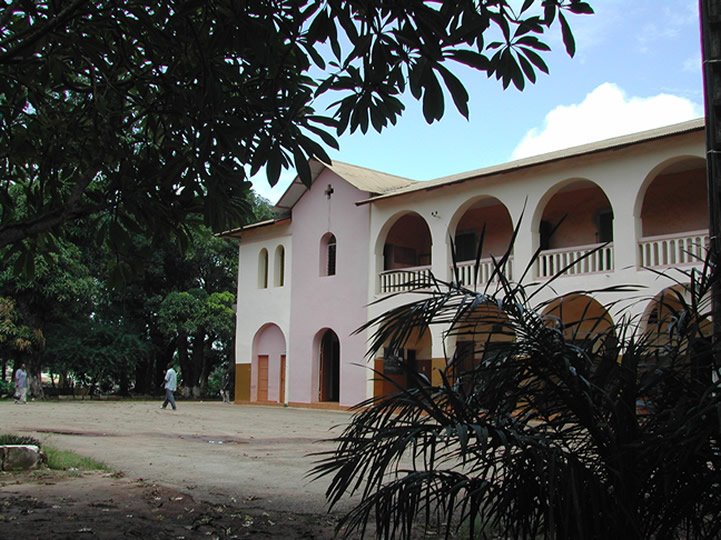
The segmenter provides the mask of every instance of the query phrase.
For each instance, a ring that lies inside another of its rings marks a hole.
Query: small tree
[[[448,337],[471,336],[480,351],[494,350],[480,362],[467,362],[458,350],[447,362],[440,385],[433,385],[407,364],[402,365],[413,384],[392,395],[362,402],[332,452],[322,454],[313,473],[332,476],[327,495],[331,507],[348,494],[360,494],[360,502],[342,519],[341,530],[365,532],[367,522],[375,521],[378,538],[409,538],[416,523],[439,525],[447,533],[466,530],[468,538],[629,538],[715,538],[721,534],[721,390],[712,366],[708,300],[710,288],[719,278],[717,264],[707,260],[702,272],[680,272],[674,299],[658,311],[666,314],[652,325],[657,331],[637,331],[638,321],[620,311],[615,325],[586,309],[578,319],[564,322],[543,315],[546,304],[534,305],[535,293],[501,274],[507,256],[496,263],[497,289],[478,292],[455,283],[434,280],[419,300],[387,312],[366,325],[375,329],[369,353],[402,347],[412,330],[426,331],[431,325],[442,324]],[[601,296],[605,291],[578,291]]]

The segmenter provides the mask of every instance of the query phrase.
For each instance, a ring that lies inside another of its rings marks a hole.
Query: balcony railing
[[[474,271],[475,261],[465,261],[457,264],[460,284],[467,286],[474,286]],[[492,258],[486,258],[480,260],[478,275],[477,285],[484,285],[491,280],[495,267]],[[512,257],[509,257],[503,269],[504,273],[508,279],[512,279]],[[455,279],[454,269],[451,267],[450,271],[451,278]],[[497,274],[494,278],[496,280]]]
[[[676,234],[664,235],[643,238],[639,243],[640,253],[640,263],[642,267],[649,268],[669,267],[678,265],[701,264],[705,258],[706,248],[709,244],[709,233],[705,230],[696,231]]]
[[[574,275],[598,273],[612,271],[614,267],[613,243],[605,244],[597,244],[541,251],[537,264],[537,272],[539,278],[551,277],[557,274],[567,266],[572,265],[562,274],[567,275]]]
[[[431,266],[416,267],[393,270],[387,270],[380,273],[380,293],[384,294],[405,291],[421,287],[425,284],[430,285],[431,281]]]

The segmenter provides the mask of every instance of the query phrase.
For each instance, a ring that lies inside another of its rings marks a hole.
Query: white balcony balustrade
[[[486,258],[479,261],[478,277],[475,284],[479,286],[483,286],[490,281],[492,276],[495,281],[498,277],[493,275],[495,267],[492,258]],[[461,284],[467,287],[472,287],[474,284],[474,273],[475,261],[465,261],[457,264],[458,272],[458,278]],[[502,270],[508,279],[512,279],[512,257],[509,257]],[[451,266],[450,271],[451,279],[455,279],[454,269]]]
[[[539,278],[546,278],[554,276],[568,266],[562,275],[575,275],[599,273],[613,271],[614,267],[613,243],[607,244],[596,244],[566,248],[541,251],[537,263],[537,274]]]
[[[392,270],[387,270],[380,273],[380,293],[383,294],[406,291],[422,287],[431,283],[431,265],[426,266],[415,267]]]
[[[644,268],[661,268],[682,265],[700,264],[704,261],[709,243],[709,231],[701,230],[697,231],[675,234],[654,236],[642,238],[639,243],[640,253],[640,265]]]

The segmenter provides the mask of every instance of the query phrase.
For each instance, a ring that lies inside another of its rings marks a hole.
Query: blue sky
[[[704,113],[698,11],[697,0],[590,0],[596,15],[573,17],[572,22],[577,45],[576,57],[570,59],[564,52],[559,29],[555,28],[546,38],[553,51],[546,59],[551,71],[521,92],[511,89],[504,91],[498,81],[468,72],[462,78],[470,93],[470,121],[463,118],[451,106],[442,120],[431,125],[425,124],[420,106],[408,96],[404,115],[398,124],[381,132],[340,137],[340,150],[329,152],[330,158],[417,180],[427,180],[504,162],[517,158],[700,117]],[[277,186],[271,190],[262,174],[253,180],[255,191],[275,203],[296,174],[286,170]]]

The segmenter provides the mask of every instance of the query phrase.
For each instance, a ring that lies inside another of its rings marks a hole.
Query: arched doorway
[[[253,374],[250,383],[254,400],[260,402],[271,402],[286,403],[286,344],[285,337],[281,329],[276,324],[270,323],[260,328],[254,337],[252,366]]]
[[[319,354],[319,393],[318,400],[322,402],[338,402],[340,398],[340,344],[337,334],[329,329],[323,333],[320,341]]]

